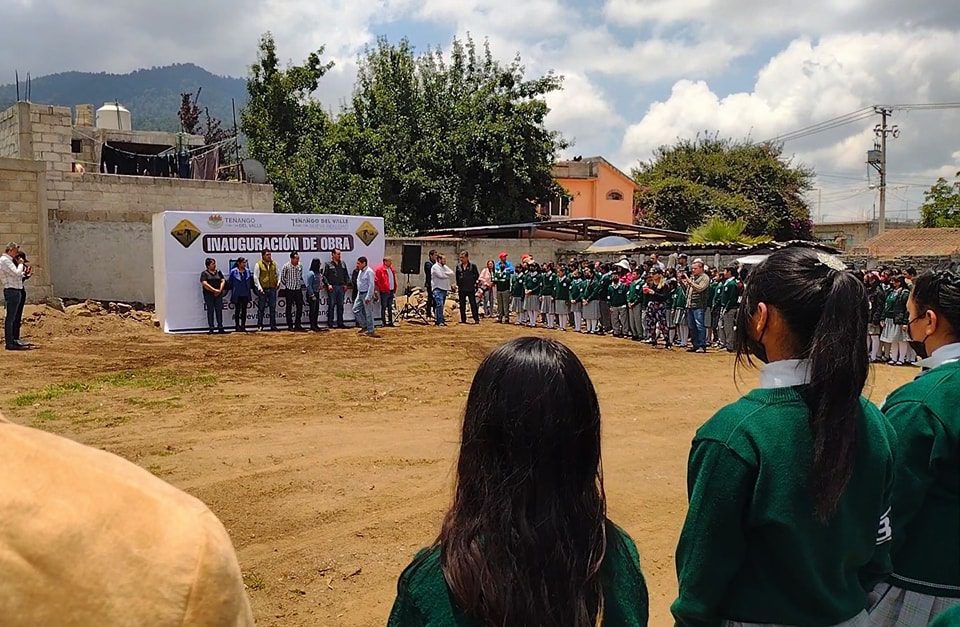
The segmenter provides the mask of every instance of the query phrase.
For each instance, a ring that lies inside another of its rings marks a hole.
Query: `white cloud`
[[[960,85],[942,79],[953,74],[960,53],[960,32],[929,30],[910,31],[890,30],[875,33],[831,35],[815,43],[807,39],[796,39],[768,62],[758,75],[752,91],[720,96],[704,81],[676,81],[668,98],[651,104],[642,119],[626,128],[619,161],[626,164],[649,158],[656,147],[704,131],[719,131],[722,136],[762,140],[876,103],[896,103],[960,101]],[[889,145],[889,178],[924,177],[925,172],[940,172],[956,165],[955,151],[960,139],[960,111],[931,111],[895,112],[890,122],[899,125],[903,134]],[[873,144],[872,128],[878,117],[786,144],[787,152],[823,172],[866,178],[865,151]],[[868,197],[848,208],[849,213],[861,210]]]

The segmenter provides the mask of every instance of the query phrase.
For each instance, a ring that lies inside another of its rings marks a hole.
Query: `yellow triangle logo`
[[[201,233],[199,229],[193,223],[186,219],[183,219],[174,226],[171,234],[184,248],[188,248],[200,237]]]
[[[379,232],[372,223],[368,221],[364,221],[358,228],[356,232],[357,237],[368,247],[376,238],[379,234]]]

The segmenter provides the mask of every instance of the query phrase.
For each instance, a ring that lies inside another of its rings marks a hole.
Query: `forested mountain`
[[[199,103],[201,108],[208,107],[211,115],[222,120],[225,127],[232,127],[231,98],[236,99],[238,121],[241,107],[247,102],[246,80],[215,75],[194,64],[176,64],[168,66],[139,70],[126,74],[67,72],[32,78],[31,99],[35,103],[60,105],[72,107],[77,104],[92,104],[98,109],[104,102],[117,100],[131,111],[134,129],[175,131],[179,129],[177,114],[180,104],[180,93],[187,92],[196,93],[198,88],[202,87]],[[11,84],[0,86],[0,111],[16,102],[16,87]],[[20,94],[25,99],[25,76],[21,75]]]

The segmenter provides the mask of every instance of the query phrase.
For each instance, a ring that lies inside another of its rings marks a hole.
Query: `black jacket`
[[[475,289],[479,280],[479,271],[475,263],[469,263],[467,267],[463,268],[462,264],[458,263],[456,267],[456,284],[459,291],[471,291]]]
[[[331,261],[324,264],[323,271],[323,275],[328,285],[335,286],[348,286],[350,281],[348,271],[345,264],[341,260],[340,264],[335,264]]]
[[[424,264],[425,281],[425,285],[428,289],[432,287],[432,277],[431,272],[434,262],[428,260]]]

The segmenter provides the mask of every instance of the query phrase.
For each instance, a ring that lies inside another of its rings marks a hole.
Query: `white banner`
[[[385,243],[383,218],[373,217],[330,215],[183,211],[169,211],[153,216],[153,245],[156,310],[164,331],[170,333],[206,331],[208,326],[200,279],[206,257],[216,259],[218,269],[227,278],[238,257],[247,258],[251,271],[264,249],[270,250],[279,269],[289,261],[290,252],[299,252],[305,275],[314,258],[328,263],[335,248],[342,251],[342,259],[351,275],[360,256],[365,256],[373,268],[380,264],[384,255]],[[224,300],[223,320],[226,327],[232,327],[234,310],[227,291]],[[278,295],[277,312],[278,326],[285,327],[286,302]],[[255,296],[247,312],[248,327],[256,325],[257,303]],[[353,320],[352,294],[348,292],[344,308],[344,320]],[[321,294],[320,318],[325,324],[327,313],[327,294]],[[305,301],[302,321],[307,321],[308,309]],[[268,309],[265,313],[265,324],[270,314]]]

